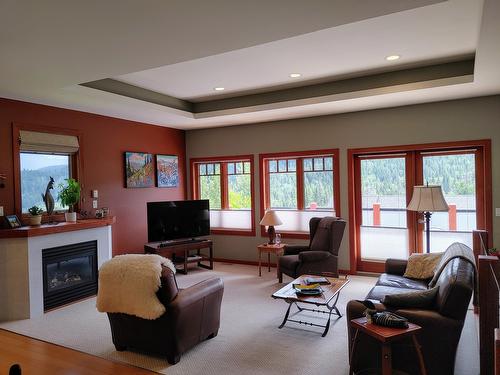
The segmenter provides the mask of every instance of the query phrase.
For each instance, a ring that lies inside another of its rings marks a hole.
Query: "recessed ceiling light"
[[[388,61],[394,61],[400,59],[401,56],[399,55],[390,55],[385,58]]]
[[[226,89],[223,87],[215,87],[214,90],[217,91],[223,91]]]
[[[299,73],[293,73],[289,74],[289,77],[294,78],[302,77],[301,76],[301,74]]]

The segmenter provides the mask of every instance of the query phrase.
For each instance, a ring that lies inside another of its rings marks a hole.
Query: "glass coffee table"
[[[308,277],[319,277],[316,275],[302,275],[274,293],[272,297],[276,299],[281,299],[288,303],[288,307],[283,321],[279,328],[281,329],[287,322],[291,322],[324,328],[323,337],[327,335],[330,325],[331,317],[334,313],[341,319],[342,315],[336,306],[339,298],[340,292],[349,282],[346,276],[345,279],[326,277],[331,284],[321,285],[323,292],[322,294],[313,296],[297,295],[293,286],[295,284],[304,284],[304,279]],[[300,320],[290,319],[304,311],[308,311],[320,314],[327,314],[328,318],[325,325],[318,324]],[[293,304],[298,308],[296,312],[290,314]],[[298,305],[315,305],[317,309],[302,306]]]

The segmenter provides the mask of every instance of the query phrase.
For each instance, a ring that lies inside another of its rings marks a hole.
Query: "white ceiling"
[[[62,0],[49,2],[2,0],[0,4],[0,96],[86,111],[160,125],[187,129],[285,119],[500,93],[500,22],[500,1],[494,0],[473,0],[425,1],[359,0],[329,0],[306,2],[301,0],[257,1],[253,2],[228,0],[200,1],[103,1],[69,2]],[[476,51],[474,82],[430,88],[411,87],[401,92],[375,92],[354,97],[340,97],[317,103],[298,102],[218,114],[209,118],[77,85],[85,82],[111,77],[173,96],[193,100],[213,98],[215,85],[227,87],[221,97],[249,90],[258,90],[289,83],[288,73],[297,71],[303,74],[302,82],[336,76],[352,75],[451,58]],[[403,59],[391,64],[384,60],[384,55],[399,53]]]
[[[194,101],[227,97],[239,93],[293,83],[303,84],[308,81],[325,78],[330,79],[349,74],[359,74],[381,69],[390,70],[400,66],[475,53],[478,40],[482,3],[478,1],[456,0],[362,21],[338,26],[294,37],[180,63],[165,66],[115,77],[117,80],[179,98]],[[385,56],[396,54],[403,56],[400,60],[391,62],[385,60]],[[297,72],[303,75],[299,78],[290,78],[288,74]],[[224,92],[215,92],[214,87],[225,87]]]

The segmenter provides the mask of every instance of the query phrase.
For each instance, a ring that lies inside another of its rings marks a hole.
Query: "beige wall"
[[[255,162],[256,226],[260,217],[259,203],[260,199],[259,188],[258,153],[310,150],[328,148],[340,148],[340,179],[341,209],[342,217],[348,219],[347,184],[347,149],[352,148],[425,143],[479,139],[492,139],[493,195],[493,207],[500,207],[500,96],[486,97],[393,108],[284,121],[210,129],[188,131],[186,136],[187,160],[194,157],[222,156],[244,154],[255,154]],[[215,257],[242,260],[257,260],[256,246],[264,241],[258,229],[256,237],[226,236],[213,236],[215,244]],[[349,269],[349,240],[347,227],[341,247],[339,265],[342,269]],[[498,247],[500,239],[500,217],[493,217],[494,240]],[[287,243],[298,242],[286,239]]]

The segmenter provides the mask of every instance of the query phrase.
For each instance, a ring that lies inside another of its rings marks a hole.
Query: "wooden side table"
[[[277,244],[273,244],[271,245],[266,243],[258,246],[259,266],[259,277],[261,277],[262,253],[267,253],[268,257],[268,272],[270,272],[270,254],[273,253],[276,255],[277,269],[277,277],[279,277],[279,258],[284,252],[284,247],[287,245],[283,243]]]
[[[416,324],[410,323],[408,328],[391,328],[368,323],[366,317],[350,320],[351,327],[355,329],[355,333],[350,358],[350,366],[349,375],[353,374],[354,357],[356,353],[356,347],[360,332],[368,335],[374,338],[380,342],[382,346],[381,354],[382,356],[382,375],[392,375],[392,355],[391,342],[399,340],[411,336],[413,344],[415,348],[418,357],[421,374],[426,375],[425,365],[420,345],[419,344],[416,335],[422,328]]]

